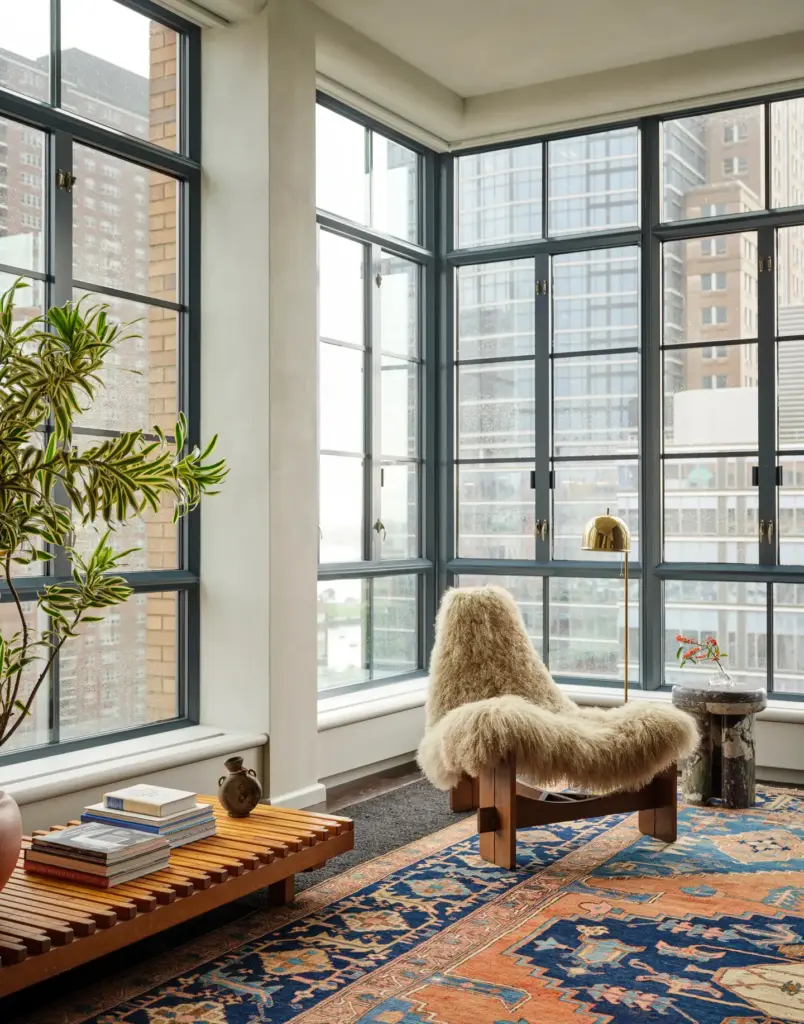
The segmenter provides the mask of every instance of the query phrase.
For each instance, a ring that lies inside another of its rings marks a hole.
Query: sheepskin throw
[[[698,742],[697,728],[692,717],[674,707],[640,700],[610,709],[579,707],[560,690],[531,644],[514,599],[501,587],[485,587],[448,590],[443,599],[436,623],[436,637],[431,660],[426,732],[418,751],[419,766],[434,786],[449,791],[465,774],[471,777],[513,755],[519,777],[541,788],[564,784],[598,794],[641,788],[671,763],[692,753]]]

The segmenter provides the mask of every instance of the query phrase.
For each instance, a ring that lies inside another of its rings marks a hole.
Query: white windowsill
[[[136,776],[262,746],[267,742],[267,735],[258,733],[229,733],[207,726],[189,726],[164,732],[10,764],[0,767],[0,788],[11,794],[20,806]]]

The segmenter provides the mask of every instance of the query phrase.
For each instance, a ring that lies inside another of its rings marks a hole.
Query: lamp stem
[[[624,572],[625,594],[625,637],[624,650],[625,654],[624,677],[624,702],[627,703],[628,699],[628,676],[629,654],[629,595],[628,566],[628,551],[624,551]]]

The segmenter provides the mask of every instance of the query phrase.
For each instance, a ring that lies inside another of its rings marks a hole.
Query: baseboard
[[[319,782],[298,790],[270,798],[269,803],[274,806],[298,809],[307,809],[320,806],[326,802],[327,791],[325,786]]]
[[[787,769],[778,767],[765,767],[757,766],[756,771],[756,776],[758,781],[771,785],[781,785],[804,786],[804,771]]]

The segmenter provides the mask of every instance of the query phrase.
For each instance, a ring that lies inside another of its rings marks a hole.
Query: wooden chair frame
[[[515,760],[513,757],[495,767],[484,770],[478,778],[464,778],[451,790],[450,808],[457,812],[477,810],[481,858],[505,869],[516,869],[516,829],[613,814],[639,812],[639,831],[667,843],[675,842],[677,835],[677,771],[674,763],[638,791],[622,791],[604,796],[593,796],[583,793],[562,793],[538,789],[517,781]]]

